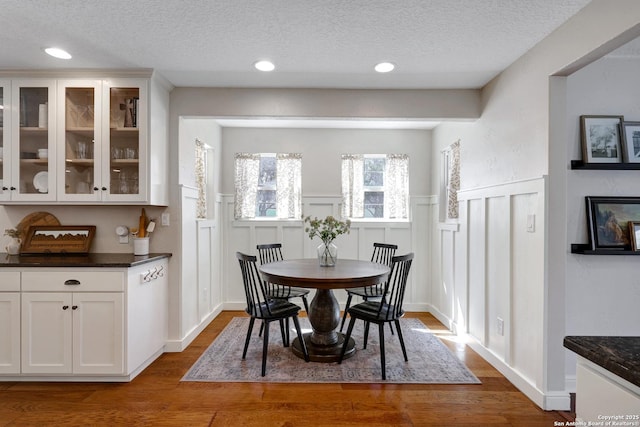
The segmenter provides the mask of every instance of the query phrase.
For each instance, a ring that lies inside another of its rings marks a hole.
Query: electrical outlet
[[[501,336],[504,336],[504,321],[502,318],[498,317],[497,318],[497,334]]]

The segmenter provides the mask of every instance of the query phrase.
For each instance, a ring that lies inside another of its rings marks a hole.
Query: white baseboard
[[[431,314],[446,327],[450,330],[455,332],[454,329],[454,323],[449,317],[445,315],[433,306],[429,304],[428,304],[426,309],[422,311],[426,311]]]
[[[219,305],[208,315],[203,319],[201,323],[188,332],[182,339],[176,340],[167,340],[165,347],[165,352],[181,352],[188,347],[195,338],[208,326],[211,321],[221,313],[224,309],[222,305]]]
[[[553,392],[544,392],[531,383],[510,366],[488,349],[479,343],[475,337],[467,336],[467,344],[483,358],[495,368],[503,375],[517,388],[537,405],[544,410],[559,410],[563,411],[570,410],[570,397],[569,392],[565,391]]]

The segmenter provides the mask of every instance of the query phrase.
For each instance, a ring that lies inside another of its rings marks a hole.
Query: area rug
[[[356,354],[340,363],[328,363],[306,362],[293,354],[290,348],[283,347],[278,323],[271,324],[266,377],[261,377],[262,337],[258,337],[259,321],[254,327],[246,359],[241,359],[249,318],[235,317],[218,336],[183,377],[181,381],[226,382],[366,383],[427,384],[471,384],[480,382],[418,318],[401,318],[402,329],[409,361],[404,361],[397,335],[391,335],[389,329],[385,330],[386,380],[381,379],[379,344],[377,325],[372,325],[369,335],[367,349],[362,349],[364,324],[361,320],[356,323],[352,335],[356,343]],[[311,331],[307,318],[303,317],[299,320],[304,333]],[[295,329],[292,323],[291,340],[296,336]]]

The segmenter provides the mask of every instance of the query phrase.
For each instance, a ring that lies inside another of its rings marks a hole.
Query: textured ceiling
[[[103,68],[153,68],[177,86],[352,88],[479,88],[586,5],[587,0],[234,0],[0,0],[0,69]],[[69,62],[45,56],[42,48],[53,45],[64,48],[74,56]],[[251,68],[254,61],[265,58],[273,60],[278,68],[273,73],[261,73]],[[387,74],[373,73],[372,66],[382,60],[396,62],[397,70]]]

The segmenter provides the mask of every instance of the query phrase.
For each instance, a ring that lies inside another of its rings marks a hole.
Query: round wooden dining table
[[[335,266],[328,267],[319,265],[318,259],[292,259],[260,265],[260,269],[263,279],[271,283],[306,288],[315,288],[316,292],[309,307],[308,317],[312,328],[312,332],[303,334],[311,361],[328,363],[338,361],[345,337],[337,331],[340,319],[340,307],[333,293],[333,289],[342,289],[374,285],[386,281],[391,269],[388,266],[367,261],[343,259],[337,261]],[[297,338],[292,342],[292,351],[299,357],[303,358],[302,347]],[[344,358],[351,357],[355,352],[355,341],[350,337]]]

